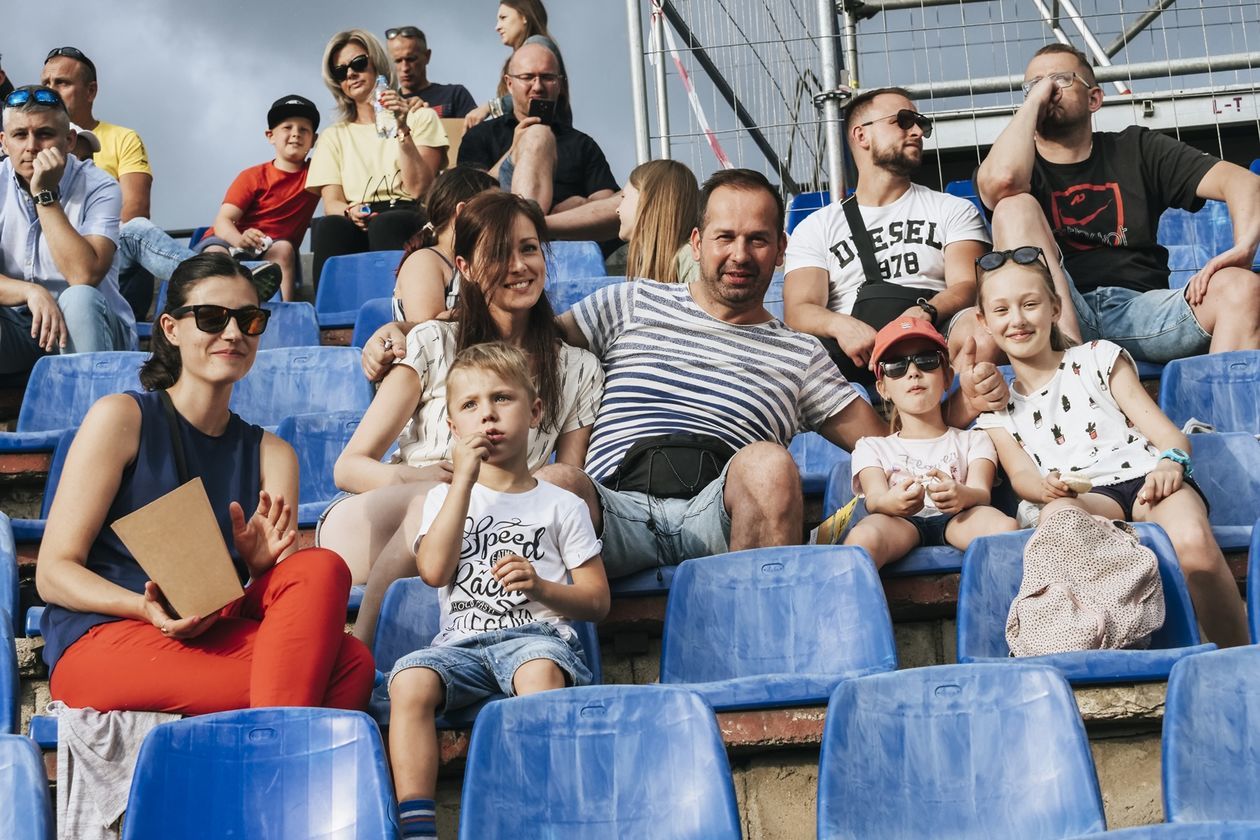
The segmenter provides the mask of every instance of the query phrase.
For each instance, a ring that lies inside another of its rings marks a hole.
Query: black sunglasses
[[[940,350],[927,353],[914,354],[880,361],[878,364],[883,375],[890,379],[899,379],[907,374],[910,365],[912,361],[921,372],[929,372],[939,369],[943,363],[943,354]]]
[[[367,54],[361,54],[345,64],[335,66],[331,68],[330,74],[334,81],[340,83],[345,81],[350,70],[359,73],[365,72],[369,65],[369,58]]]
[[[64,101],[57,92],[49,88],[40,86],[26,86],[11,92],[5,100],[5,107],[21,107],[32,101],[41,105],[55,106],[65,110]]]
[[[235,318],[239,329],[247,336],[259,336],[264,332],[271,314],[270,310],[254,306],[231,309],[218,305],[202,304],[178,307],[170,313],[174,318],[181,318],[189,314],[193,314],[197,328],[206,333],[220,333],[225,330],[230,319]]]
[[[1040,260],[1049,271],[1042,249],[1036,246],[1022,246],[1012,250],[995,250],[982,255],[976,261],[977,268],[984,271],[992,271],[1006,264],[1008,260],[1020,265],[1030,265]]]
[[[66,46],[55,48],[50,50],[45,59],[45,64],[54,58],[62,56],[67,57],[81,62],[91,69],[94,76],[97,72],[94,63],[81,51],[74,47]]]
[[[417,27],[411,26],[404,26],[387,29],[385,33],[387,40],[391,40],[397,37],[404,37],[416,39],[424,39],[423,33]]]
[[[913,126],[918,126],[924,138],[930,138],[933,130],[933,122],[929,117],[909,109],[902,109],[897,112],[859,124],[859,127],[864,127],[886,119],[895,119],[898,126],[903,131],[908,130]]]

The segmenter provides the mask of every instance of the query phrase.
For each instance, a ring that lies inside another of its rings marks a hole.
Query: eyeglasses
[[[563,77],[562,75],[553,73],[524,73],[520,74],[505,74],[509,78],[514,79],[528,86],[537,81],[544,85],[550,85],[558,83]]]
[[[886,360],[881,360],[878,364],[883,375],[890,379],[899,379],[906,375],[912,361],[921,372],[929,372],[939,369],[942,365],[944,360],[942,352],[938,350],[928,353],[913,354]]]
[[[197,328],[206,333],[220,333],[225,330],[230,319],[235,319],[241,332],[252,337],[261,335],[265,330],[271,314],[270,310],[254,306],[250,306],[234,309],[211,304],[176,307],[170,314],[175,318],[182,318],[189,314],[193,314]]]
[[[928,117],[909,109],[902,109],[897,112],[859,124],[859,127],[864,127],[886,119],[895,119],[899,128],[904,131],[908,130],[913,126],[918,126],[924,138],[930,138],[933,130],[933,121]]]
[[[348,76],[349,71],[353,71],[357,73],[362,73],[366,71],[370,62],[369,58],[367,54],[362,54],[352,59],[345,64],[333,66],[330,71],[330,75],[334,81],[340,83],[345,81]]]
[[[58,107],[65,111],[64,102],[59,94],[50,88],[39,86],[25,86],[10,93],[5,100],[5,107],[20,107],[26,105],[33,100],[37,104]]]
[[[1077,79],[1088,88],[1094,87],[1075,71],[1068,71],[1050,74],[1049,77],[1058,88],[1063,89],[1068,89]],[[1024,82],[1021,87],[1025,96],[1029,94],[1034,86],[1041,81],[1044,77],[1039,76]]]
[[[45,59],[45,64],[54,58],[64,56],[78,61],[84,64],[91,70],[95,77],[96,71],[94,63],[81,51],[74,47],[66,46],[55,48],[50,50]]]
[[[994,251],[984,254],[975,261],[979,270],[992,271],[1006,264],[1008,260],[1020,265],[1030,265],[1040,260],[1049,272],[1049,268],[1041,248],[1034,246],[1023,246],[1012,250]]]
[[[423,40],[425,36],[421,30],[413,26],[405,26],[387,29],[385,33],[387,40],[391,40],[397,37],[403,37]]]

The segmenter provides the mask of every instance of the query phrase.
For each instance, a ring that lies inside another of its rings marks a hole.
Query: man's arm
[[[68,336],[63,318],[56,301],[49,292],[37,283],[0,275],[0,306],[16,306],[25,305],[29,308],[32,319],[31,334],[41,348],[47,352],[51,352],[57,348],[65,348]]]
[[[561,331],[565,342],[569,345],[583,349],[589,349],[589,343],[585,335],[579,327],[571,309],[556,318],[556,323]]]
[[[888,430],[870,404],[858,397],[851,400],[841,411],[829,418],[817,430],[819,434],[831,442],[850,452],[861,437],[880,437],[888,435]]]
[[[1058,91],[1050,77],[1046,77],[1035,85],[1008,125],[1000,134],[977,171],[976,184],[979,196],[986,207],[994,209],[999,201],[1010,196],[1030,192],[1032,172],[1036,154],[1035,137],[1036,128],[1044,110]]]
[[[97,285],[109,271],[117,244],[105,235],[81,235],[71,223],[58,200],[46,205],[35,205],[43,236],[57,269],[70,285]],[[30,185],[32,195],[58,187],[66,167],[66,158],[59,149],[52,147],[40,151],[35,160]],[[118,206],[115,197],[108,200],[101,210],[114,218],[108,220],[112,226]]]
[[[139,217],[150,218],[152,175],[144,172],[130,172],[120,175],[119,182],[122,192],[122,201],[121,222],[125,223],[133,218]]]
[[[1234,247],[1212,258],[1203,269],[1192,278],[1188,285],[1188,296],[1193,304],[1196,289],[1200,300],[1207,287],[1207,282],[1215,271],[1229,266],[1251,270],[1260,244],[1260,177],[1237,165],[1221,160],[1214,165],[1200,181],[1195,193],[1201,198],[1225,201],[1230,214],[1234,237]]]
[[[826,269],[815,267],[801,267],[788,272],[785,278],[784,299],[786,324],[795,330],[817,336],[834,338],[856,366],[865,367],[869,361],[876,333],[873,328],[851,315],[834,312],[827,308],[829,293],[829,278]]]
[[[604,241],[617,238],[620,226],[617,210],[621,200],[621,193],[604,190],[590,196],[587,202],[577,207],[550,215],[546,217],[548,231],[552,238],[562,240],[587,240]]]
[[[976,283],[975,278],[975,260],[989,249],[986,243],[973,240],[961,240],[948,244],[944,250],[946,288],[926,300],[938,311],[937,327],[943,332],[951,317],[960,311],[975,304]],[[929,313],[917,306],[912,306],[903,313],[902,317],[927,318]]]

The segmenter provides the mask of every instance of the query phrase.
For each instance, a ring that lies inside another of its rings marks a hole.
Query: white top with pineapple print
[[[1024,396],[1013,386],[1010,401],[1003,411],[985,412],[977,418],[976,428],[1001,428],[1007,430],[1037,465],[1041,473],[1074,471],[1088,476],[1095,486],[1105,486],[1145,476],[1158,463],[1158,451],[1131,423],[1115,401],[1110,389],[1110,375],[1121,353],[1132,367],[1133,361],[1121,347],[1109,341],[1096,340],[1065,350],[1056,375],[1036,392]]]

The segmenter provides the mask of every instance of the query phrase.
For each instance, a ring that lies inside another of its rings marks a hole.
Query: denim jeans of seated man
[[[154,279],[165,282],[180,263],[194,255],[194,251],[174,240],[148,218],[136,217],[121,225],[118,249],[115,258],[118,262],[120,291],[131,306],[137,320],[146,320],[154,295]]]

